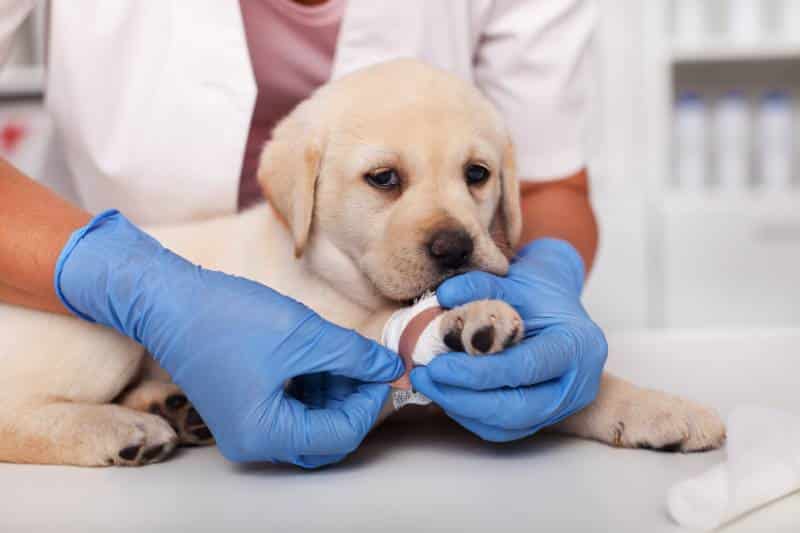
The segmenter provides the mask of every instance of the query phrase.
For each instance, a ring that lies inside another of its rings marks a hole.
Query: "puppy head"
[[[357,276],[359,288],[347,287],[354,292],[397,301],[411,300],[452,275],[471,270],[482,270],[503,276],[508,270],[508,259],[519,239],[521,228],[519,188],[515,173],[511,142],[499,115],[477,89],[446,73],[413,60],[396,60],[368,68],[324,86],[277,125],[263,152],[258,175],[266,195],[291,230],[298,256],[308,251],[315,272],[336,284]]]

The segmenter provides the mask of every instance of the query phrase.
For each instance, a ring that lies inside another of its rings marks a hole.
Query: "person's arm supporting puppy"
[[[0,301],[48,310],[68,312],[111,327],[143,344],[190,398],[212,432],[223,455],[234,461],[264,461],[287,462],[310,468],[339,461],[356,448],[378,418],[392,381],[404,373],[403,362],[396,354],[354,332],[329,323],[307,307],[260,284],[197,266],[170,252],[114,210],[93,218],[5,164],[0,162]],[[312,409],[285,392],[285,383],[295,376],[323,372],[359,379],[359,385],[343,394],[325,391]]]
[[[583,259],[587,276],[591,271],[595,258],[598,242],[598,228],[590,197],[589,173],[584,169],[575,174],[564,178],[540,182],[521,180],[521,205],[523,221],[520,243],[526,244],[538,238],[548,237],[557,238],[570,242],[580,254]]]
[[[87,223],[91,218],[89,214],[64,200],[45,187],[29,179],[6,161],[0,157],[0,301],[53,312],[67,314],[68,310],[60,303],[53,289],[53,269],[60,251],[72,231]]]
[[[440,355],[425,367],[418,367],[411,372],[413,387],[442,407],[450,417],[488,441],[508,441],[531,435],[543,427],[554,424],[589,404],[596,396],[608,347],[602,332],[591,320],[579,302],[587,265],[592,263],[597,241],[597,228],[589,200],[585,171],[569,178],[541,184],[523,191],[524,245],[512,263],[507,277],[502,278],[481,272],[470,273],[448,280],[439,287],[437,295],[442,306],[453,307],[478,299],[501,299],[511,304],[520,314],[525,326],[525,337],[521,344],[493,356],[477,357],[457,353]]]

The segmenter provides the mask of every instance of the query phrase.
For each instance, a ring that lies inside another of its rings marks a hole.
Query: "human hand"
[[[315,409],[323,409],[340,408],[349,396],[357,391],[365,383],[356,379],[345,376],[332,374],[328,372],[320,372],[298,376],[292,380],[288,388],[289,393],[294,397],[309,407]]]
[[[62,252],[56,268],[55,289],[65,305],[81,317],[113,327],[144,345],[189,397],[213,434],[222,453],[232,461],[261,461],[288,462],[310,469],[339,461],[358,446],[376,421],[390,390],[388,383],[403,374],[403,363],[396,354],[352,331],[327,322],[304,305],[252,281],[201,268],[168,251],[116,212],[106,212],[75,233]],[[355,379],[360,383],[324,405],[308,406],[285,392],[285,383],[298,376],[323,372]]]
[[[439,287],[437,294],[440,303],[449,309],[479,299],[500,299],[515,308],[524,322],[525,336],[521,343],[495,355],[477,357],[459,353],[441,354],[426,366],[415,368],[410,374],[414,388],[438,404],[457,422],[488,441],[511,441],[531,435],[540,429],[558,422],[589,404],[596,396],[607,353],[607,345],[603,333],[589,317],[579,301],[584,277],[583,262],[575,249],[563,240],[539,239],[521,249],[505,278],[482,272],[471,272],[448,280]]]

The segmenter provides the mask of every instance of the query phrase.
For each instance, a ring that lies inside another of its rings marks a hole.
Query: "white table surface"
[[[242,467],[227,463],[214,448],[183,450],[168,463],[140,468],[83,468],[0,465],[0,532],[23,531],[163,531],[266,532],[289,531],[493,531],[558,532],[562,531],[655,532],[681,531],[666,515],[665,492],[672,483],[700,472],[723,458],[723,452],[681,455],[641,450],[618,450],[600,444],[546,435],[511,444],[497,445],[481,442],[452,423],[439,421],[420,424],[390,423],[369,437],[357,453],[340,466],[313,472],[273,465]],[[711,404],[725,414],[738,403],[767,405],[799,413],[800,330],[634,333],[610,335],[609,368],[622,376]],[[725,532],[800,532],[800,494],[794,494],[725,528]]]

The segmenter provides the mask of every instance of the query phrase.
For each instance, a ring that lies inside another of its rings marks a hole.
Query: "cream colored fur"
[[[173,227],[145,228],[166,246],[202,266],[254,279],[307,304],[329,320],[377,339],[388,315],[403,303],[458,272],[438,270],[424,250],[433,232],[445,227],[466,230],[476,247],[469,265],[459,271],[480,269],[503,276],[508,268],[507,253],[518,241],[520,232],[519,191],[513,168],[513,150],[500,116],[475,89],[451,76],[408,59],[375,66],[323,87],[278,125],[264,152],[259,175],[273,208],[264,205],[238,215]],[[137,344],[110,330],[75,319],[0,304],[0,461],[94,466],[147,464],[165,459],[178,443],[208,443],[189,419],[192,408]],[[562,431],[622,446],[669,446],[686,451],[717,447],[724,439],[724,427],[712,411],[660,393],[641,389],[606,375],[597,403],[559,425]],[[440,323],[474,326],[500,314],[500,324],[519,324],[515,311],[502,302],[478,302],[450,311]],[[387,167],[398,170],[403,185],[394,191],[378,190],[367,183],[364,176]],[[468,187],[464,180],[464,167],[477,162],[492,172],[484,185]],[[501,340],[512,334],[508,326],[495,337]],[[499,340],[490,351],[501,348]]]

